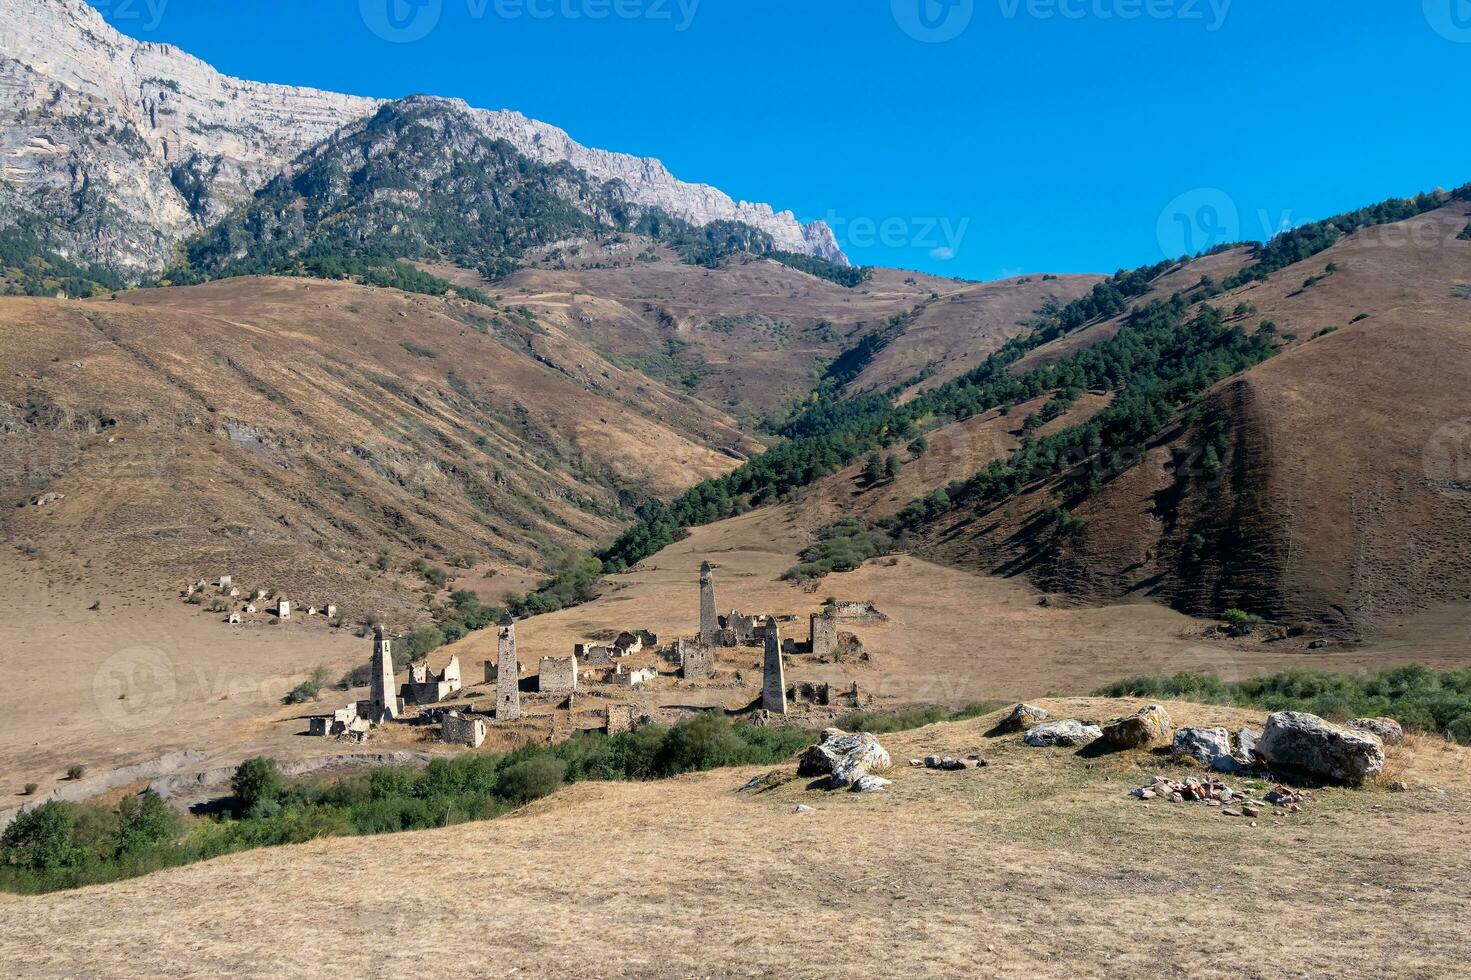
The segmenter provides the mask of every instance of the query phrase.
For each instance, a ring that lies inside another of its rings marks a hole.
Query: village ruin
[[[480,685],[466,685],[458,655],[436,671],[425,658],[407,664],[398,683],[393,661],[393,640],[381,626],[374,629],[368,698],[309,720],[309,734],[363,741],[386,726],[429,727],[442,744],[475,749],[493,740],[500,746],[536,739],[555,741],[587,729],[617,734],[654,721],[672,722],[699,710],[702,701],[660,697],[684,689],[754,693],[746,707],[725,709],[760,723],[780,723],[797,713],[805,724],[830,723],[844,712],[872,705],[873,699],[856,684],[809,679],[788,680],[788,671],[868,659],[859,637],[840,628],[845,622],[880,622],[884,618],[871,602],[830,600],[805,618],[806,636],[784,636],[784,628],[799,628],[797,618],[766,613],[718,612],[714,565],[702,562],[698,580],[698,629],[663,644],[655,632],[630,627],[574,644],[568,655],[539,655],[534,670],[523,665],[517,648],[517,621],[507,615],[496,627],[496,658],[484,660]],[[757,687],[752,668],[760,673]]]

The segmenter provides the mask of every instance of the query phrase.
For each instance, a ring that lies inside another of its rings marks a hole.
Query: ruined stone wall
[[[680,677],[689,680],[701,680],[708,679],[714,674],[714,648],[699,642],[680,639],[677,644],[680,666]]]
[[[545,657],[540,660],[538,686],[540,693],[574,693],[577,689],[578,670],[576,657]]]

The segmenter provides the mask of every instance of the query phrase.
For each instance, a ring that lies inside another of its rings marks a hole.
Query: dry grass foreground
[[[399,976],[446,967],[459,974],[623,976],[1157,976],[1450,976],[1465,967],[1471,869],[1463,831],[1471,808],[1471,751],[1416,737],[1392,752],[1386,779],[1406,779],[1410,792],[1321,790],[1301,814],[1235,820],[1196,804],[1141,803],[1125,794],[1170,764],[1143,751],[1105,755],[1025,748],[1017,736],[987,737],[999,714],[882,738],[899,764],[884,794],[827,793],[794,778],[764,793],[738,791],[761,768],[721,771],[653,784],[579,784],[502,821],[372,839],[341,839],[238,855],[125,883],[36,898],[0,898],[0,955],[15,976]],[[929,753],[982,753],[991,766],[959,774],[903,768],[903,759]],[[1261,724],[1261,713],[1170,703],[1178,724]],[[1056,716],[1109,717],[1138,707],[1123,701],[1042,701]]]

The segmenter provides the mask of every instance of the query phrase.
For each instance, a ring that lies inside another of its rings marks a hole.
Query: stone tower
[[[780,631],[779,626],[773,618],[766,632],[763,681],[762,708],[773,713],[785,714],[787,709]]]
[[[718,618],[713,579],[713,569],[708,561],[702,564],[700,575],[700,622],[699,639],[704,644],[712,646],[715,642],[720,628]]]
[[[519,680],[520,674],[516,643],[514,618],[508,615],[501,622],[498,632],[498,650],[497,695],[495,716],[498,721],[513,721],[520,718]]]
[[[394,676],[391,641],[379,625],[375,630],[369,705],[369,720],[376,724],[398,718],[402,713],[402,706],[397,694]]]
[[[811,651],[814,656],[826,660],[836,658],[838,646],[838,623],[835,613],[829,608],[820,613],[811,615],[810,626]]]

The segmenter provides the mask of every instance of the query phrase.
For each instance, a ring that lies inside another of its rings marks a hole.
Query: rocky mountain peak
[[[0,15],[0,219],[33,213],[51,227],[58,252],[139,275],[163,268],[182,239],[214,223],[250,197],[295,158],[346,125],[370,116],[383,104],[381,100],[231,78],[169,44],[139,42],[116,31],[84,0],[5,0]],[[597,182],[620,181],[628,199],[701,226],[720,219],[744,222],[770,235],[777,247],[847,263],[830,230],[820,222],[803,226],[791,212],[733,199],[712,186],[680,182],[659,161],[585,147],[559,129],[513,112],[472,109],[460,100],[432,100],[456,105],[482,134],[506,141],[533,160],[571,163]]]

